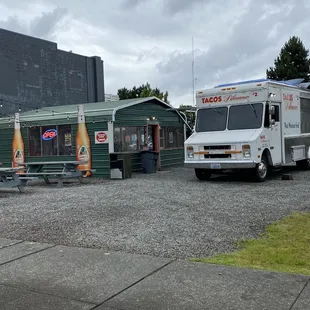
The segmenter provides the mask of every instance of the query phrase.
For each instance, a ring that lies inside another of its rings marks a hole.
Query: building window
[[[164,137],[164,129],[162,128],[160,128],[160,148],[164,148],[164,140],[165,142]]]
[[[183,127],[163,127],[164,133],[164,147],[165,149],[178,148],[183,148],[184,146],[184,132]]]
[[[58,155],[71,155],[72,153],[72,129],[70,125],[64,125],[62,126],[58,126]]]
[[[114,127],[114,151],[117,152],[134,152],[142,150],[142,148],[145,142],[145,128],[143,127],[138,127],[128,126],[126,127]]]
[[[42,149],[42,155],[45,156],[53,156],[57,155],[58,135],[56,135],[53,139],[45,140],[41,137]],[[57,131],[57,127],[55,126],[43,126],[45,127],[41,127],[42,132],[42,136],[46,131],[53,129],[56,131]]]
[[[48,156],[69,155],[73,155],[72,142],[72,127],[69,125],[61,125],[57,126],[48,126],[36,127],[28,128],[28,156]],[[54,132],[58,133],[53,138],[52,136],[48,139],[43,139],[43,135],[47,132]]]
[[[147,130],[147,126],[136,127],[130,126],[125,127],[114,126],[114,152],[136,152],[141,151],[146,148],[153,149],[153,143],[152,130]],[[161,127],[160,132],[160,149],[184,148],[184,131],[183,127]]]

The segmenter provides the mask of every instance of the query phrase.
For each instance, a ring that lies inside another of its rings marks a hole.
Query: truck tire
[[[265,157],[267,156],[263,156],[261,161],[256,167],[254,170],[254,175],[255,181],[259,182],[263,182],[267,179],[269,171],[269,167],[267,158]]]
[[[211,171],[208,169],[195,169],[195,174],[198,180],[203,181],[209,180],[211,176]]]
[[[297,169],[302,170],[309,170],[310,168],[310,161],[307,159],[299,161],[296,162]]]

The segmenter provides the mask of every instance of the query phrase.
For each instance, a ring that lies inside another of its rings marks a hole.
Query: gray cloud
[[[59,23],[62,18],[68,14],[68,9],[61,8],[57,8],[50,12],[46,13],[42,13],[42,15],[34,19],[31,23],[30,32],[32,35],[45,38],[48,37],[50,38],[56,25]]]
[[[197,88],[259,76],[264,77],[266,69],[273,64],[274,59],[278,54],[285,41],[292,35],[299,35],[306,45],[310,49],[309,28],[310,0],[261,0],[258,4],[257,0],[120,0],[109,1],[93,0],[91,7],[82,0],[40,0],[39,15],[27,25],[23,16],[16,13],[26,9],[27,5],[39,3],[35,0],[21,1],[2,0],[1,5],[5,5],[12,10],[12,16],[0,23],[0,27],[52,40],[69,49],[79,49],[79,53],[88,53],[99,54],[105,61],[106,70],[105,74],[107,92],[127,85],[143,83],[147,80],[154,86],[167,90],[176,98],[191,93],[192,75],[191,35],[195,36],[196,56],[195,60]],[[49,12],[54,5],[55,10],[49,13],[44,12],[44,4],[48,5]],[[64,26],[63,18],[67,13],[69,17]]]
[[[18,18],[17,16],[11,16],[5,21],[0,21],[0,28],[9,29],[9,30],[21,33],[25,33],[25,27]]]
[[[68,9],[56,8],[52,11],[47,13],[43,12],[40,16],[38,16],[31,21],[29,25],[23,23],[21,19],[17,16],[11,16],[5,21],[0,22],[0,27],[3,28],[29,35],[46,39],[53,39],[53,32],[55,28],[62,18],[68,13]]]
[[[265,71],[269,66],[273,65],[273,60],[272,55],[276,56],[271,48],[278,47],[277,54],[281,46],[294,32],[300,24],[308,18],[310,12],[308,8],[301,3],[295,4],[290,12],[288,7],[283,6],[283,10],[273,14],[265,19],[257,20],[266,13],[262,4],[258,6],[256,1],[252,1],[249,6],[246,12],[234,28],[231,36],[223,39],[221,43],[212,45],[208,51],[202,51],[201,55],[196,57],[195,61],[197,84],[198,87],[203,87],[208,84],[213,84],[214,81],[229,82],[234,78],[239,79],[243,76],[250,76],[254,72],[261,72],[263,78],[265,75]],[[167,61],[158,63],[157,68],[160,77],[161,85],[165,85],[169,89],[177,93],[181,93],[190,92],[192,76],[191,75],[191,68],[192,56],[190,52],[172,53]],[[278,34],[274,37],[267,38],[269,34],[275,25],[280,25]],[[249,61],[253,67],[245,67],[243,73],[239,68],[245,61]],[[273,10],[277,4],[278,8],[286,3],[282,2],[273,4]],[[229,75],[226,74],[227,70],[231,72]],[[293,1],[287,1],[289,4]]]
[[[171,15],[176,14],[185,10],[192,10],[195,6],[199,4],[206,5],[210,3],[215,2],[214,0],[166,0],[164,1],[164,5],[162,8],[162,13]],[[123,1],[120,6],[121,9],[125,8],[126,9],[135,9],[140,5],[144,4],[151,1],[152,0],[123,0]],[[217,0],[217,2],[221,2],[224,0]]]
[[[112,29],[116,31],[127,33],[132,36],[132,40],[136,40],[135,36],[140,36],[152,38],[161,37],[176,36],[181,34],[189,33],[188,24],[181,20],[170,18],[164,18],[163,14],[166,10],[166,5],[163,6],[159,0],[117,0],[109,2],[104,2],[100,0],[92,0],[92,8],[87,8],[84,0],[49,0],[48,2],[58,7],[67,7],[72,15],[80,19],[86,19],[94,26]]]
[[[120,5],[120,9],[134,9],[140,4],[149,0],[124,0]]]
[[[217,3],[217,4],[225,2],[225,0],[215,0],[217,1],[211,0],[167,0],[167,5],[166,3],[165,10],[167,10],[168,15],[169,14],[176,14],[182,12],[186,10],[191,10],[195,9],[198,5],[204,7],[211,3]]]

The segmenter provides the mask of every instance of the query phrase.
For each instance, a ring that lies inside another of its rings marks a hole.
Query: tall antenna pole
[[[195,106],[195,67],[194,60],[195,62],[194,46],[194,38],[192,35],[192,94],[193,106]]]

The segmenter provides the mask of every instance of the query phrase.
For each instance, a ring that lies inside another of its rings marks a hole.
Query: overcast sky
[[[90,1],[74,0],[0,0],[0,27],[53,41],[59,44],[57,48],[89,56],[98,55],[104,60],[105,72],[105,93],[116,93],[118,88],[137,86],[148,81],[154,87],[158,87],[163,91],[168,90],[171,102],[176,107],[182,104],[192,104],[192,36],[194,37],[196,90],[217,85],[216,84],[256,78],[264,78],[266,69],[272,65],[282,46],[294,34],[302,39],[307,48],[310,48],[310,0],[124,0],[94,0]]]

